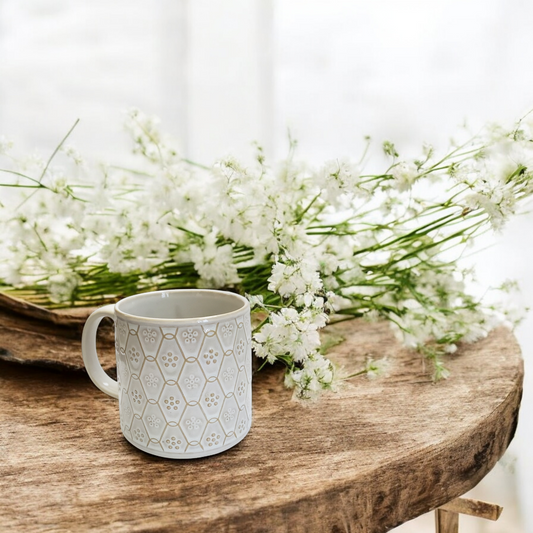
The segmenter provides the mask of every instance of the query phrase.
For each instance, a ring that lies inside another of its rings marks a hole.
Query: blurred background
[[[533,107],[533,51],[530,27],[533,20],[533,2],[514,0],[375,0],[371,2],[360,0],[113,0],[0,0],[0,133],[14,140],[21,151],[52,150],[78,117],[82,120],[70,141],[85,155],[116,162],[128,160],[128,142],[122,130],[123,111],[133,106],[161,118],[164,129],[179,139],[184,156],[207,164],[228,153],[247,157],[252,140],[261,143],[269,158],[282,158],[288,150],[287,129],[299,142],[299,156],[313,162],[346,155],[358,160],[363,150],[365,134],[373,137],[377,149],[383,140],[394,140],[401,156],[417,155],[424,141],[442,149],[465,121],[475,130],[487,121],[514,122]],[[504,513],[497,523],[462,517],[462,532],[533,533],[533,383],[527,374],[533,366],[533,315],[516,331],[526,359],[526,383],[518,433],[505,458],[473,492],[473,496],[504,505]],[[486,285],[496,285],[508,278],[518,279],[522,287],[521,302],[533,307],[533,280],[529,274],[532,254],[533,215],[518,217],[504,232],[479,246],[495,245],[477,255],[478,274]],[[398,528],[399,532],[433,531],[433,517],[428,515]]]

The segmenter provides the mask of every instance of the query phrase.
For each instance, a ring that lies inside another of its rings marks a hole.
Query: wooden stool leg
[[[495,504],[474,500],[463,498],[457,498],[435,510],[436,533],[458,533],[459,513],[475,516],[494,521],[498,519],[503,509],[499,506]]]
[[[435,517],[436,533],[458,533],[459,515],[458,513],[441,509],[437,509],[435,512]]]

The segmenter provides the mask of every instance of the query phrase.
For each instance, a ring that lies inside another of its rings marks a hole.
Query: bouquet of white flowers
[[[0,140],[0,153],[5,161],[0,192],[0,289],[46,307],[97,305],[145,290],[188,287],[226,288],[248,295],[254,315],[253,348],[257,357],[269,363],[281,362],[286,368],[286,383],[300,398],[313,398],[350,376],[340,375],[326,355],[319,331],[329,323],[359,317],[388,319],[401,340],[431,360],[435,380],[448,375],[440,356],[456,351],[457,343],[477,341],[507,315],[469,294],[464,286],[473,271],[457,269],[457,259],[474,237],[493,228],[497,230],[533,191],[533,123],[522,120],[510,130],[492,126],[438,158],[428,146],[418,160],[402,161],[391,143],[382,145],[391,163],[382,174],[370,175],[348,159],[330,161],[315,169],[295,159],[295,143],[291,141],[288,158],[272,168],[257,145],[254,163],[247,166],[230,157],[207,167],[182,158],[171,141],[161,134],[155,120],[133,110],[129,115],[128,127],[141,160],[136,170],[87,163],[66,142],[68,134],[48,160],[33,157],[21,160],[11,156],[10,142]],[[370,360],[364,372],[374,375],[381,365]],[[67,156],[62,165],[57,162],[60,155]]]

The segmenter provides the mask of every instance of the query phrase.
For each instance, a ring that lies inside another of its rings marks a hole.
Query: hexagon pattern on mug
[[[249,429],[251,422],[251,329],[248,316],[244,315],[225,322],[175,328],[139,325],[118,320],[116,326],[117,373],[120,388],[119,403],[121,427],[125,436],[139,447],[172,455],[196,454],[201,451],[212,452],[240,439]]]

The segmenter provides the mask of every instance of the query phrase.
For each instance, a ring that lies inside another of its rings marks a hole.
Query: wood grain
[[[20,300],[16,300],[0,293],[0,359],[25,364],[53,367],[59,369],[83,371],[83,362],[81,352],[81,334],[86,318],[95,309],[89,308],[51,311]],[[102,365],[111,375],[116,375],[116,363],[112,321],[106,318],[99,327],[97,348]]]
[[[32,319],[36,319],[60,326],[73,327],[83,326],[88,316],[97,308],[93,307],[87,307],[65,308],[51,310],[34,304],[25,300],[17,298],[5,293],[0,292],[0,307],[6,310]]]
[[[97,390],[83,374],[33,368],[0,361],[0,497],[0,531],[193,532],[280,532],[301,533],[383,532],[462,495],[482,479],[508,447],[516,427],[522,387],[523,367],[517,343],[510,332],[501,328],[477,344],[462,348],[447,362],[453,374],[449,380],[435,384],[428,380],[421,359],[398,347],[386,324],[356,321],[335,326],[347,339],[331,356],[349,369],[356,369],[370,352],[375,356],[388,355],[395,365],[389,378],[372,381],[360,377],[339,392],[309,406],[294,402],[283,384],[279,367],[254,375],[254,419],[251,432],[238,446],[222,454],[199,460],[175,461],[148,456],[128,444],[120,433],[117,402]]]
[[[457,498],[440,507],[441,509],[452,512],[469,515],[494,521],[498,520],[503,510],[503,508],[499,505],[487,502],[465,498]]]
[[[458,533],[459,529],[459,516],[456,512],[449,511],[442,509],[437,509],[435,513],[435,517],[436,533]]]

